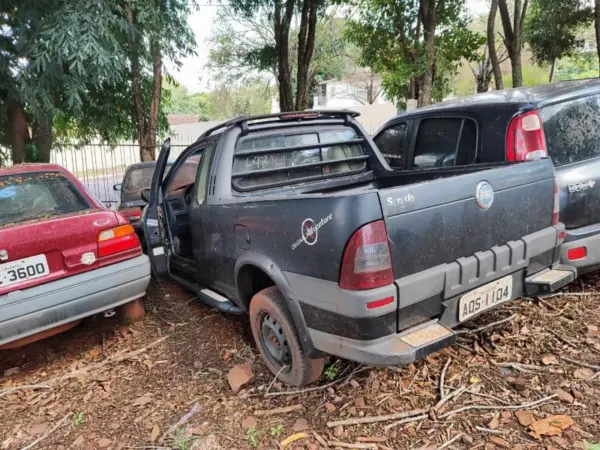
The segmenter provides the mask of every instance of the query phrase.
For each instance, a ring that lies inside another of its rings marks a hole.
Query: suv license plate
[[[0,287],[6,287],[24,281],[42,277],[50,273],[45,255],[39,255],[22,259],[17,261],[13,261],[8,263],[0,264]]]
[[[512,293],[513,277],[510,275],[478,288],[466,294],[460,298],[459,305],[459,321],[462,322],[484,311],[512,299]]]

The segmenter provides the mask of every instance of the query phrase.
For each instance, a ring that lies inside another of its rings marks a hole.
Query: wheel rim
[[[283,371],[289,371],[292,362],[290,349],[286,335],[280,323],[272,316],[268,313],[263,313],[261,319],[261,336],[262,342],[267,354],[268,358],[275,364],[282,367],[287,366]]]

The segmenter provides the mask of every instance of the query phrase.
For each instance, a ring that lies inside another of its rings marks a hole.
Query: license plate
[[[13,261],[8,263],[0,264],[0,287],[4,288],[8,286],[28,280],[39,278],[49,274],[49,270],[47,260],[45,255],[38,255],[31,257],[22,259],[17,261]]]
[[[462,322],[486,310],[498,305],[511,299],[512,295],[512,291],[513,277],[510,275],[478,288],[462,296],[459,302],[459,321]]]

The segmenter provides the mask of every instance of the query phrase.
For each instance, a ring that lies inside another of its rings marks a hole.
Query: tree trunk
[[[27,161],[26,156],[25,145],[30,143],[31,141],[27,120],[22,105],[17,101],[10,102],[8,107],[9,135],[9,141],[11,148],[11,157],[13,164],[19,164]]]
[[[53,134],[52,121],[52,115],[50,114],[36,118],[33,124],[32,131],[32,140],[37,151],[36,157],[36,161],[49,164],[52,145]]]
[[[432,90],[434,70],[435,60],[435,40],[436,18],[436,0],[421,0],[420,5],[421,18],[423,25],[424,44],[427,63],[422,82],[418,105],[420,107],[430,105],[432,101]]]
[[[518,87],[523,86],[521,52],[522,54],[523,32],[526,11],[528,6],[528,0],[514,0],[513,22],[511,25],[511,19],[508,9],[507,0],[498,0],[499,9],[505,34],[505,44],[507,48],[508,54],[511,61],[513,82],[513,87]]]
[[[513,81],[512,86],[514,88],[523,86],[522,68],[521,55],[521,49],[519,48],[510,53],[511,64],[512,68],[512,77]]]
[[[292,87],[289,59],[289,41],[290,25],[294,9],[294,0],[286,0],[285,9],[282,16],[282,2],[278,0],[275,3],[274,14],[275,46],[276,54],[278,65],[278,76],[280,109],[282,112],[294,110],[294,101]]]
[[[597,48],[598,55],[599,61],[600,63],[600,0],[595,0],[595,29]]]
[[[160,108],[160,104],[162,83],[162,54],[160,46],[157,40],[153,40],[150,45],[153,63],[153,85],[148,114],[147,119],[144,114],[145,124],[143,130],[140,131],[140,135],[143,135],[140,141],[140,157],[141,161],[152,161],[156,159],[156,140],[158,128],[158,120]]]
[[[500,64],[496,50],[495,39],[495,24],[498,7],[498,0],[492,0],[489,16],[488,17],[487,30],[488,50],[494,76],[496,90],[500,90],[503,89],[503,82]]]
[[[299,111],[306,109],[308,92],[308,74],[314,50],[317,21],[317,0],[304,0],[301,17],[300,30],[298,36],[298,54],[297,83],[296,100],[295,109]]]
[[[551,83],[555,80],[554,79],[556,64],[556,58],[554,58],[552,62],[549,78],[549,82]]]

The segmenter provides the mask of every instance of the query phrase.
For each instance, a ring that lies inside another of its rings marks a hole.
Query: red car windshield
[[[0,226],[35,219],[42,219],[46,217],[74,213],[90,209],[90,205],[78,191],[68,178],[59,172],[35,172],[30,173],[0,176]]]

